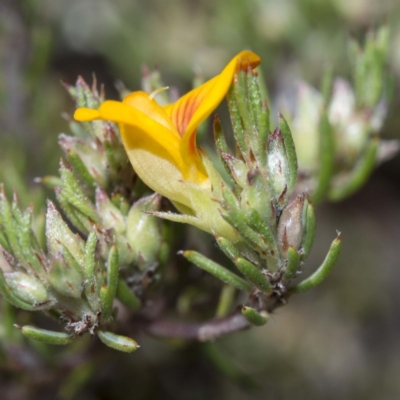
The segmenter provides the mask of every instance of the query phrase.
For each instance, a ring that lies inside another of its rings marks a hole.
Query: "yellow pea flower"
[[[118,123],[123,144],[134,169],[139,176],[150,188],[171,200],[184,215],[178,215],[170,213],[156,213],[161,217],[181,222],[189,223],[211,233],[216,233],[235,240],[236,234],[232,227],[223,220],[218,211],[218,203],[221,183],[221,179],[204,152],[196,146],[196,129],[213,111],[223,99],[231,85],[235,72],[240,69],[255,68],[260,62],[260,57],[249,51],[243,51],[232,59],[220,74],[186,94],[174,103],[161,107],[150,94],[140,91],[134,92],[125,97],[123,101],[104,101],[97,110],[85,108],[77,109],[74,116],[77,121],[108,120]]]

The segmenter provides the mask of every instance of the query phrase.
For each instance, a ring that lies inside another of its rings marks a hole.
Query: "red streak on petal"
[[[171,114],[171,118],[179,133],[182,138],[190,121],[192,117],[196,111],[203,100],[206,93],[199,93],[195,96],[192,96],[187,99],[187,101],[179,103],[174,109]]]
[[[195,153],[197,149],[196,140],[196,132],[195,130],[192,134],[191,132],[189,143],[189,152],[190,154],[194,154]]]

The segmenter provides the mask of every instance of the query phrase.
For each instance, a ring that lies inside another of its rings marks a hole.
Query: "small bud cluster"
[[[140,199],[130,206],[121,196],[114,196],[111,200],[106,191],[98,185],[95,190],[93,202],[85,192],[71,167],[61,162],[60,169],[60,176],[58,184],[55,188],[56,197],[62,209],[76,228],[85,235],[89,234],[95,224],[99,242],[99,254],[106,260],[110,246],[115,242],[118,248],[121,265],[125,267],[127,274],[131,274],[138,270],[143,272],[147,268],[154,268],[163,245],[159,221],[154,217],[146,213],[158,211],[161,204],[161,196],[154,194]]]
[[[377,164],[394,156],[400,147],[398,141],[385,141],[378,138],[386,115],[389,96],[386,83],[385,61],[387,57],[389,32],[387,27],[383,26],[376,33],[370,32],[363,47],[354,39],[350,40],[349,50],[352,66],[352,84],[341,78],[332,79],[332,71],[327,69],[323,82],[321,93],[302,81],[299,86],[291,123],[299,164],[299,185],[306,190],[315,203],[325,198],[335,201],[343,199],[358,190],[365,182]]]
[[[136,188],[135,182],[137,178],[131,167],[127,156],[120,139],[117,128],[114,124],[101,121],[81,124],[66,116],[73,136],[61,134],[59,138],[59,144],[69,162],[87,187],[92,190],[97,186],[101,187],[112,195],[124,198],[119,201],[128,201],[136,194],[131,191]],[[69,93],[76,102],[77,107],[88,107],[97,109],[104,100],[103,89],[99,94],[95,79],[91,89],[83,79],[79,77],[75,86],[65,85]]]
[[[45,234],[47,249],[42,248],[32,230],[32,207],[22,213],[19,209],[16,195],[11,205],[7,199],[2,188],[0,195],[0,291],[6,299],[19,308],[33,311],[42,310],[65,322],[66,333],[51,332],[29,326],[22,327],[21,331],[26,335],[49,343],[64,344],[85,332],[96,333],[105,344],[123,351],[134,351],[138,345],[131,339],[122,337],[106,331],[113,319],[113,302],[116,297],[128,307],[135,310],[140,307],[140,298],[148,286],[159,276],[155,273],[162,257],[166,255],[167,247],[163,239],[159,220],[148,213],[160,210],[162,196],[155,194],[139,198],[145,189],[134,173],[125,153],[116,128],[109,123],[96,121],[92,123],[80,124],[70,121],[71,129],[75,136],[60,135],[59,141],[67,160],[60,162],[59,177],[48,176],[39,180],[54,189],[60,207],[72,225],[72,231],[50,200],[47,205]],[[67,87],[79,106],[98,106],[103,99],[94,86],[91,90],[80,77],[75,87]]]
[[[77,123],[71,119],[70,127],[75,136],[60,135],[59,142],[69,164],[60,163],[60,178],[45,177],[42,182],[49,183],[55,187],[57,199],[68,218],[81,233],[87,236],[95,223],[99,242],[99,252],[102,258],[106,259],[111,243],[115,243],[118,248],[120,263],[129,277],[137,271],[141,272],[157,267],[160,254],[167,249],[162,237],[159,221],[148,213],[158,211],[161,205],[161,197],[156,194],[141,198],[146,189],[133,170],[124,149],[116,125],[102,121],[94,121],[90,123]],[[82,78],[78,78],[76,86],[66,86],[69,92],[75,100],[77,107],[85,107],[97,108],[104,100],[103,90],[99,95],[95,80],[91,89]],[[138,292],[144,288],[138,287]]]
[[[23,212],[19,209],[17,196],[10,204],[1,187],[0,198],[0,224],[2,228],[0,239],[3,257],[0,261],[0,289],[4,297],[15,306],[30,311],[45,310],[55,317],[66,321],[65,328],[68,333],[59,333],[46,331],[29,326],[21,328],[22,332],[28,336],[47,342],[58,344],[68,343],[76,336],[88,331],[93,334],[98,331],[102,332],[112,322],[113,301],[119,290],[131,296],[131,304],[139,301],[119,279],[119,266],[118,251],[115,245],[111,246],[105,262],[100,262],[96,256],[97,237],[95,230],[90,233],[85,243],[79,235],[73,233],[64,221],[52,202],[48,201],[46,220],[47,253],[42,249],[31,229],[32,215],[32,208]],[[136,350],[137,345],[132,339],[126,338],[131,344],[130,351]]]

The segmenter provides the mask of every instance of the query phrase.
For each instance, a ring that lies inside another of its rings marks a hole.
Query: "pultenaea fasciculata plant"
[[[64,323],[65,333],[53,332],[28,325],[19,327],[26,336],[52,344],[66,344],[86,332],[97,335],[107,346],[130,353],[139,347],[133,339],[113,333],[119,330],[116,300],[132,311],[132,325],[159,336],[177,336],[205,340],[252,325],[263,325],[276,307],[285,304],[290,295],[313,288],[324,280],[336,262],[341,248],[340,234],[335,238],[323,263],[310,277],[298,282],[313,244],[316,230],[316,219],[310,198],[334,197],[339,189],[331,174],[318,177],[317,168],[297,179],[298,167],[303,170],[303,152],[298,158],[288,121],[281,114],[276,129],[256,71],[261,59],[255,54],[246,50],[233,58],[220,74],[175,101],[160,105],[156,99],[162,84],[154,84],[151,74],[145,77],[145,86],[156,90],[151,94],[139,90],[125,95],[122,101],[106,101],[94,84],[91,89],[80,77],[75,86],[66,86],[78,107],[70,124],[74,136],[60,135],[59,142],[66,158],[60,164],[60,177],[47,176],[41,179],[42,183],[53,188],[62,211],[70,223],[66,223],[54,204],[48,200],[46,218],[46,249],[42,248],[32,228],[33,210],[20,211],[16,194],[10,203],[2,189],[0,193],[0,292],[14,306],[31,311],[42,311]],[[223,282],[217,317],[194,326],[183,323],[176,328],[148,314],[148,299],[162,298],[162,286],[174,237],[174,225],[163,220],[190,224],[213,235],[219,247],[234,264],[236,271],[216,263],[199,252],[188,250],[180,252],[186,259]],[[235,143],[234,151],[230,150],[218,116],[214,117],[214,139],[223,172],[216,166],[215,160],[196,144],[196,129],[215,109],[226,95]],[[328,134],[333,148],[332,123],[323,112],[320,117],[321,147]],[[249,295],[239,312],[232,312],[235,295],[244,292]],[[369,102],[359,93],[359,106],[379,107],[380,92]],[[305,176],[309,181],[313,192],[301,193]],[[379,37],[362,54],[383,45]],[[179,213],[171,212],[161,196],[170,200]],[[322,169],[326,172],[326,160],[321,157]],[[346,171],[350,181],[352,176],[348,165]],[[355,190],[354,185],[341,196]],[[375,140],[364,134],[365,141]],[[366,64],[360,55],[357,62]]]

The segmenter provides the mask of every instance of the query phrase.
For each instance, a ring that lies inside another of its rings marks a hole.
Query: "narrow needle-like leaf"
[[[341,239],[340,234],[332,243],[329,251],[324,261],[318,269],[309,277],[301,282],[297,285],[290,289],[290,292],[293,293],[303,292],[311,289],[320,284],[329,274],[332,270],[340,254],[341,248]]]
[[[66,333],[58,332],[42,329],[37,328],[33,326],[26,325],[20,328],[17,326],[26,337],[42,342],[53,345],[65,345],[69,343],[73,340],[73,336]]]
[[[226,283],[240,290],[250,292],[252,289],[252,285],[222,266],[216,263],[204,256],[197,252],[193,251],[185,251],[181,254],[191,262],[200,268],[213,275],[221,280]]]
[[[262,326],[266,324],[269,318],[269,315],[264,311],[259,312],[253,308],[247,306],[243,306],[241,311],[243,316],[253,325],[258,326]]]

